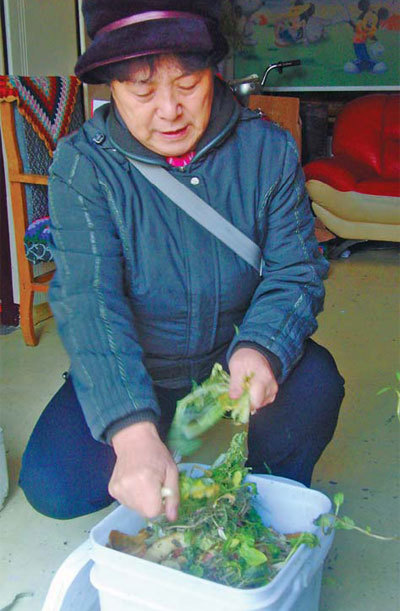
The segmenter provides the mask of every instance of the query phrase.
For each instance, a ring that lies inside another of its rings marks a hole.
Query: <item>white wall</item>
[[[5,0],[5,12],[9,73],[35,76],[36,75],[67,75],[73,73],[73,68],[77,58],[77,42],[75,4],[74,0]]]

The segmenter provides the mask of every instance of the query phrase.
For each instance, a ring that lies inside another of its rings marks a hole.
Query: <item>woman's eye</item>
[[[150,97],[152,95],[152,91],[147,91],[145,92],[134,92],[134,95],[139,98],[141,99],[145,99]]]
[[[192,90],[196,87],[197,83],[183,84],[183,83],[179,85],[180,89],[184,91],[188,91]]]

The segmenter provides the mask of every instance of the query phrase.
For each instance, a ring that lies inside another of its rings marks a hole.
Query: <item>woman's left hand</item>
[[[239,398],[243,391],[243,385],[246,377],[250,377],[250,389],[251,413],[253,414],[260,408],[273,402],[278,392],[278,385],[268,359],[255,349],[246,347],[236,350],[229,361],[229,367],[231,379],[229,393],[230,398],[235,399]]]

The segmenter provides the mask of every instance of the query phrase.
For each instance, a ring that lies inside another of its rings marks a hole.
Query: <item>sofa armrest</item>
[[[375,178],[376,174],[369,168],[366,165],[344,155],[339,155],[331,158],[321,159],[310,162],[303,167],[307,180],[318,180],[340,191],[346,191],[355,190],[357,183],[361,180],[368,178]]]

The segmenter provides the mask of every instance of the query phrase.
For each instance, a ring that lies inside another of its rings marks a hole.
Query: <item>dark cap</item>
[[[88,34],[92,42],[84,54],[79,58],[75,68],[76,75],[83,81],[89,83],[97,83],[96,75],[90,73],[97,67],[132,58],[155,54],[184,53],[208,55],[215,64],[228,53],[228,45],[219,28],[219,0],[83,0],[82,10]]]

